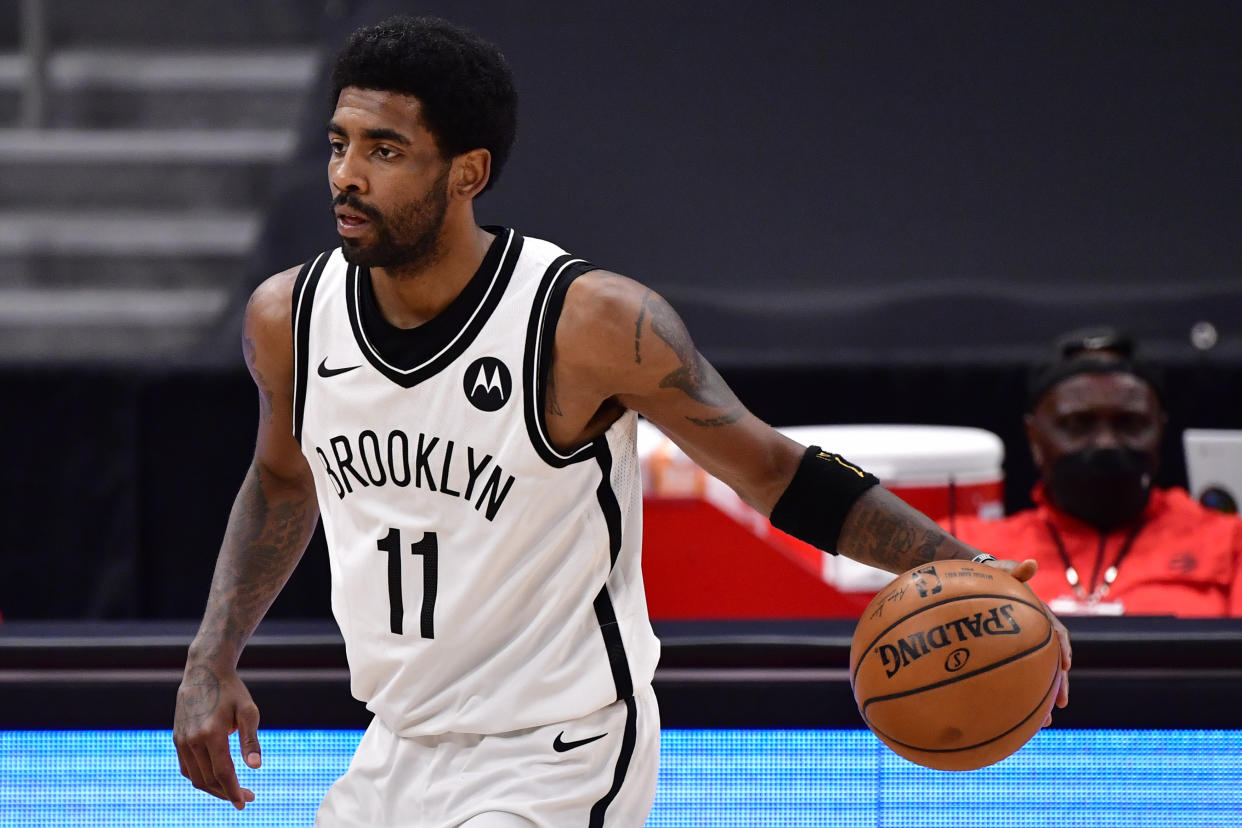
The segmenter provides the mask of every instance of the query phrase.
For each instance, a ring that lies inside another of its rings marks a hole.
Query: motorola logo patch
[[[489,412],[498,410],[508,401],[512,393],[512,381],[509,371],[503,362],[493,357],[483,357],[474,361],[467,369],[464,376],[464,391],[471,404],[480,410]]]

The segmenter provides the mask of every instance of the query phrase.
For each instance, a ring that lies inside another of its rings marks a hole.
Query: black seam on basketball
[[[932,684],[925,685],[914,689],[870,698],[861,706],[860,711],[866,720],[865,710],[873,703],[901,698],[952,684],[981,674],[1021,659],[1044,648],[1052,638],[1052,631],[1050,626],[1049,631],[1045,638],[1037,645],[996,662],[967,673],[951,677]]]
[[[1036,610],[1046,619],[1043,607],[1020,598],[1005,594],[981,593],[973,593],[959,596],[951,596],[919,608],[899,618],[883,630],[864,648],[860,651],[862,655],[851,671],[851,687],[855,684],[858,672],[866,655],[876,644],[882,638],[903,622],[925,611],[954,602],[983,598],[996,598],[1019,603]],[[1051,623],[1048,630],[1051,631]]]
[[[864,714],[864,719],[875,733],[897,745],[926,753],[946,754],[975,749],[995,742],[1007,736],[1016,730],[1029,720],[1043,705],[1057,683],[1060,670],[1054,672],[1053,678],[1049,686],[1034,708],[1011,728],[989,739],[975,744],[953,748],[925,748],[899,741],[873,726]]]

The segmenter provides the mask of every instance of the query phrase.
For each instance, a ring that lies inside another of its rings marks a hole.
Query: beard
[[[342,237],[342,253],[347,262],[353,265],[370,268],[382,268],[399,278],[400,271],[415,274],[440,257],[440,235],[447,213],[446,185],[449,171],[448,167],[423,198],[398,206],[388,218],[375,208],[361,201],[350,191],[343,192],[333,200],[332,207],[347,206],[363,215],[371,222],[375,235],[369,244],[354,238]]]

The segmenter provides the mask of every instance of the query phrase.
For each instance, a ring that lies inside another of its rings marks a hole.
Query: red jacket
[[[1131,529],[1119,529],[1105,535],[1086,524],[1053,508],[1046,497],[1041,483],[1032,492],[1036,506],[995,522],[959,517],[954,526],[941,522],[962,541],[1001,558],[1016,559],[1035,558],[1040,568],[1028,584],[1049,605],[1061,599],[1081,599],[1067,582],[1066,567],[1047,523],[1052,524],[1080,578],[1082,590],[1089,596],[1100,584],[1108,567],[1117,564],[1116,579],[1100,601],[1128,614],[1192,616],[1242,616],[1242,519],[1202,507],[1182,489],[1153,490],[1137,534],[1119,565],[1115,562]],[[1074,610],[1054,607],[1060,613],[1071,614]]]

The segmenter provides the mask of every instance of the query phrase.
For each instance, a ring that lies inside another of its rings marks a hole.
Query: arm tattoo
[[[904,565],[906,553],[913,546],[915,535],[913,526],[901,517],[869,503],[863,496],[853,507],[858,510],[851,539],[853,549],[852,556],[865,563],[872,563],[890,571],[900,572],[910,568]]]
[[[912,551],[915,560],[910,566],[914,566],[918,563],[928,562],[937,559],[939,552],[944,544],[944,536],[930,530],[925,530]]]
[[[703,405],[728,410],[721,415],[703,419],[686,417],[694,423],[706,426],[719,426],[735,422],[743,416],[744,410],[719,374],[696,350],[683,323],[671,306],[648,290],[639,315],[636,337],[641,337],[641,322],[650,309],[650,328],[672,350],[681,365],[660,379],[659,388],[676,388]],[[636,356],[638,352],[638,344],[636,340]]]
[[[692,417],[686,417],[689,421],[697,425],[705,427],[716,427],[731,424],[738,421],[744,415],[745,410],[740,406],[734,408],[722,415],[710,418],[703,419]]]
[[[941,558],[953,556],[946,554],[946,545],[953,540],[937,527],[927,524],[925,516],[912,510],[906,515],[904,505],[897,501],[898,510],[881,499],[876,499],[871,493],[879,491],[878,487],[858,498],[847,519],[848,555],[864,563],[895,572],[903,572],[916,566]]]
[[[189,669],[183,680],[180,693],[180,703],[176,707],[174,730],[180,735],[197,727],[215,711],[220,696],[220,680],[212,670],[202,665],[197,665]]]
[[[289,577],[301,556],[317,517],[313,498],[293,497],[269,501],[256,466],[252,465],[233,507],[224,547],[218,560],[200,633],[207,645],[207,654],[214,658],[224,651],[237,652],[243,646]]]
[[[268,424],[272,423],[274,418],[272,399],[273,393],[259,372],[256,366],[257,351],[252,338],[247,336],[242,338],[245,359],[254,379],[259,391],[260,411],[260,418],[263,423]]]
[[[644,295],[637,319],[635,325],[635,339],[634,343],[635,357],[636,364],[641,364],[640,340],[641,340],[643,322],[646,316],[648,307],[652,300],[653,293],[648,289]]]

